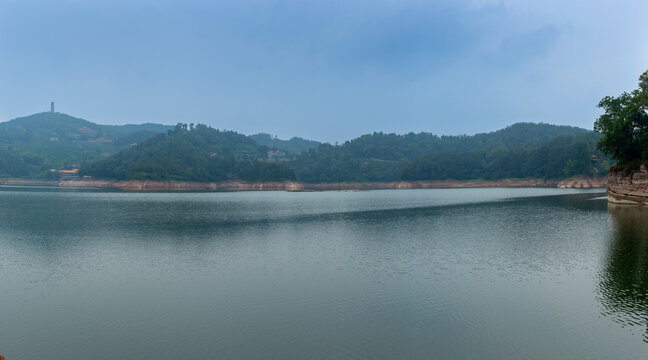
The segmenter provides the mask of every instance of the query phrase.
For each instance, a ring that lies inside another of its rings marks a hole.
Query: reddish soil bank
[[[308,184],[290,181],[282,182],[254,182],[232,181],[215,183],[139,180],[124,181],[96,180],[42,181],[20,180],[0,180],[0,184],[13,185],[43,185],[69,187],[95,187],[114,188],[132,191],[290,191],[294,192],[309,191],[352,190],[387,189],[423,189],[446,188],[474,188],[497,187],[549,187],[572,188],[605,188],[607,178],[576,177],[560,181],[556,180],[532,179],[507,179],[492,181],[484,181],[480,180],[468,181],[445,180],[439,181],[409,181],[387,182],[362,182],[324,183]]]

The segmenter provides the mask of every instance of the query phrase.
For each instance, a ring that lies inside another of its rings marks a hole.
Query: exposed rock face
[[[628,171],[619,171],[614,168],[610,169],[607,185],[608,200],[613,203],[643,205],[648,205],[648,171],[645,165],[641,165],[640,170]]]
[[[606,188],[607,178],[605,177],[594,177],[580,176],[576,176],[559,182],[557,186],[559,188]]]

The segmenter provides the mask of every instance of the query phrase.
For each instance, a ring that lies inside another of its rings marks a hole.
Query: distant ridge
[[[102,125],[66,114],[57,112],[42,112],[26,116],[17,118],[0,123],[0,141],[6,140],[15,141],[38,141],[47,140],[53,136],[60,138],[58,139],[74,138],[79,129],[85,127],[91,130],[86,137],[95,138],[99,136],[106,136],[114,139],[120,136],[129,135],[143,131],[154,133],[158,133],[173,129],[175,126],[149,123],[142,124],[114,125]]]
[[[499,179],[513,177],[560,178],[606,170],[610,163],[601,161],[593,165],[589,163],[592,155],[602,160],[608,159],[595,149],[600,134],[577,127],[530,123],[516,123],[501,130],[473,135],[441,136],[426,132],[402,134],[376,132],[361,136],[337,146],[325,144],[314,150],[309,150],[297,159],[293,165],[298,180],[311,183],[332,182],[461,179]]]
[[[172,132],[149,139],[110,158],[84,166],[81,173],[99,178],[125,180],[131,179],[206,182],[238,180],[253,181],[271,181],[294,180],[306,183],[383,182],[404,180],[417,181],[454,179],[459,180],[518,178],[561,179],[582,174],[594,176],[610,167],[607,159],[594,148],[599,135],[585,129],[545,124],[519,123],[498,131],[470,136],[438,136],[430,133],[388,134],[378,132],[362,136],[339,145],[321,144],[315,148],[309,148],[298,155],[277,154],[267,145],[260,145],[252,139],[274,140],[267,134],[248,137],[235,132],[223,132],[201,125],[194,127],[181,124]],[[277,141],[268,143],[276,147]]]
[[[54,176],[51,169],[79,167],[82,163],[94,161],[105,158],[126,147],[155,135],[173,128],[172,126],[153,124],[131,125],[101,125],[79,118],[62,113],[49,111],[17,118],[0,123],[0,176],[7,177],[12,177],[46,179]]]
[[[231,131],[221,131],[204,125],[190,126],[178,124],[174,130],[151,138],[138,145],[126,149],[107,159],[88,164],[81,169],[81,173],[92,177],[125,180],[135,179],[142,180],[165,180],[203,182],[211,182],[231,180],[260,181],[277,181],[294,180],[294,171],[281,162],[271,160],[268,155],[269,147],[258,144],[248,136]]]
[[[120,125],[102,125],[62,113],[43,112],[0,123],[0,177],[30,179],[56,179],[55,169],[83,168],[81,173],[101,178],[171,180],[184,181],[214,181],[231,180],[268,181],[295,180],[307,183],[365,182],[408,180],[415,181],[455,179],[460,180],[518,178],[558,179],[583,174],[592,176],[607,171],[610,165],[609,159],[595,149],[599,133],[576,127],[529,123],[517,123],[500,130],[473,135],[441,136],[426,132],[402,134],[375,132],[335,145],[294,137],[286,141],[263,133],[247,136],[231,131],[219,131],[203,125],[191,126],[180,124],[173,126],[152,123]]]
[[[267,146],[271,148],[275,148],[286,151],[288,153],[298,155],[304,151],[318,147],[322,143],[318,141],[305,139],[298,137],[293,137],[288,140],[283,140],[266,133],[260,133],[249,136],[259,144]]]

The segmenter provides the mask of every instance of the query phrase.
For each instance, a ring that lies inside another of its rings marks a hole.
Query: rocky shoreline
[[[608,179],[607,177],[595,177],[579,176],[566,179],[559,182],[557,186],[559,188],[606,188]]]
[[[619,170],[612,168],[609,173],[606,191],[608,195],[608,201],[617,204],[648,205],[648,171],[644,163],[638,170]]]
[[[513,187],[547,187],[570,188],[606,188],[607,178],[576,177],[562,180],[528,179],[508,179],[488,181],[483,180],[461,181],[454,180],[422,181],[372,182],[357,182],[323,183],[310,184],[290,181],[280,182],[255,182],[229,181],[216,183],[140,180],[121,181],[101,180],[34,181],[30,180],[0,180],[0,185],[24,185],[74,187],[112,188],[130,191],[284,191],[295,192],[318,191],[338,191],[384,189],[429,189],[462,188]]]

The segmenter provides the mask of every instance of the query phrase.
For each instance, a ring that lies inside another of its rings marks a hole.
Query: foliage
[[[600,102],[598,106],[606,112],[598,118],[594,125],[594,129],[602,134],[598,147],[603,152],[610,155],[622,165],[626,166],[648,160],[648,70],[639,77],[639,88],[629,93],[625,92],[617,97],[606,96]]]
[[[488,150],[478,150],[467,152],[442,152],[426,155],[405,165],[402,170],[402,178],[408,180],[432,180],[455,179],[459,180],[478,179],[524,178],[529,177],[552,179],[569,177],[582,174],[593,175],[607,171],[609,164],[592,160],[591,154],[600,155],[595,149],[597,135],[588,134],[577,137],[560,136],[539,147],[532,147],[516,151],[499,148]]]
[[[38,179],[49,178],[52,174],[50,170],[54,168],[68,168],[77,167],[84,163],[98,160],[106,157],[130,145],[172,128],[168,126],[154,124],[132,125],[101,125],[60,113],[44,112],[0,123],[0,177],[14,177]]]
[[[154,124],[110,126],[99,125],[59,113],[41,113],[0,124],[0,176],[37,179],[51,177],[51,168],[81,167],[80,173],[100,178],[202,181],[246,180],[263,181],[295,179],[306,182],[333,182],[456,179],[491,179],[528,177],[557,178],[605,172],[611,163],[594,148],[600,134],[578,128],[543,124],[519,123],[498,131],[470,136],[439,136],[429,133],[389,134],[378,132],[362,136],[338,146],[297,138],[286,141],[262,133],[250,137],[230,131],[219,131],[203,125],[179,124],[174,127]],[[294,153],[304,150],[300,155],[294,155],[295,160],[284,162],[271,162],[266,156],[271,147]],[[592,162],[591,155],[596,155],[602,161]]]
[[[298,180],[308,182],[378,181],[450,179],[506,178],[527,177],[558,178],[600,170],[600,164],[591,164],[591,155],[598,154],[594,148],[599,136],[591,131],[572,127],[543,124],[518,123],[496,132],[466,136],[438,136],[428,133],[398,135],[394,134],[375,133],[363,136],[338,146],[326,144],[303,153],[293,164]]]
[[[191,126],[179,123],[174,130],[156,136],[120,152],[109,158],[82,167],[79,173],[96,177],[124,180],[129,179],[143,179],[210,182],[237,179],[252,181],[280,181],[294,179],[294,172],[283,164],[264,162],[268,147],[257,144],[247,136],[231,131],[221,131],[203,125]]]
[[[318,147],[321,143],[317,141],[304,139],[299,137],[293,137],[289,140],[283,140],[266,133],[260,133],[250,136],[256,143],[267,146],[270,148],[274,148],[285,151],[287,153],[298,155],[304,151]]]

